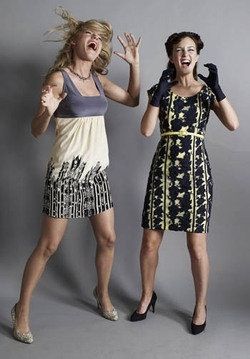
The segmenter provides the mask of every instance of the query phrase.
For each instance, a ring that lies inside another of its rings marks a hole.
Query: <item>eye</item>
[[[85,30],[86,35],[87,34],[91,34],[90,35],[92,34],[91,31],[87,30]]]

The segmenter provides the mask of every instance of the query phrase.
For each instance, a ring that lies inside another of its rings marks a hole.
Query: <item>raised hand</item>
[[[166,92],[166,91],[170,89],[175,83],[173,80],[174,70],[174,68],[167,68],[167,69],[163,71],[156,89],[150,102],[151,105],[159,107],[158,106],[160,105],[160,101],[162,97]]]
[[[49,114],[52,115],[58,107],[60,102],[68,95],[66,93],[62,93],[57,99],[55,96],[52,90],[52,86],[48,85],[47,86],[43,87],[41,97],[41,104],[45,107],[46,107]]]
[[[208,68],[209,72],[209,73],[208,77],[203,76],[202,74],[198,74],[198,77],[208,85],[211,89],[215,95],[218,102],[223,100],[226,97],[221,88],[219,84],[218,71],[216,65],[215,65],[211,63],[204,64],[204,66]]]
[[[171,87],[173,83],[173,80],[174,70],[175,72],[174,68],[170,67],[168,68],[163,71],[161,76],[159,80],[159,84],[161,84],[165,82],[167,83],[169,87]]]
[[[115,54],[124,60],[128,63],[132,65],[137,64],[139,64],[139,46],[141,42],[141,36],[137,41],[135,38],[131,33],[124,33],[125,39],[127,40],[125,40],[120,36],[116,36],[123,47],[125,53],[121,53],[114,51]]]

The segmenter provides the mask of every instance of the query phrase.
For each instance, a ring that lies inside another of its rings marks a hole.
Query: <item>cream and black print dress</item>
[[[204,141],[204,137],[211,107],[216,98],[209,87],[204,85],[198,94],[190,97],[182,97],[168,90],[161,100],[159,114],[161,138],[159,142],[151,165],[144,204],[142,219],[142,228],[156,229],[203,233],[208,233],[211,210],[213,190],[213,183],[209,161]],[[148,91],[151,96],[154,92],[157,84]]]
[[[60,103],[54,115],[56,124],[56,137],[47,170],[44,195],[43,212],[52,217],[59,218],[69,218],[90,217],[113,207],[107,175],[105,170],[109,163],[108,146],[105,127],[104,116],[107,109],[107,101],[97,75],[93,73],[93,79],[99,92],[99,96],[82,96],[65,70],[61,70],[64,80],[64,86],[63,91],[68,94]]]

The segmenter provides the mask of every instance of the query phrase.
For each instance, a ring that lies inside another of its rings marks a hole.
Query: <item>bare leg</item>
[[[98,296],[100,300],[102,307],[103,311],[111,311],[113,308],[109,295],[108,290],[109,281],[113,262],[114,254],[114,245],[116,237],[114,227],[114,212],[113,208],[92,217],[90,219],[97,243],[96,258],[95,262],[96,266],[98,280],[97,285]]]
[[[44,270],[46,264],[48,260],[51,256],[56,250],[64,234],[67,224],[67,219],[57,219],[49,217],[45,214],[42,219],[42,231],[41,236],[38,243],[36,247],[29,258],[26,264],[23,276],[21,288],[19,301],[18,301],[16,313],[17,317],[17,328],[22,332],[27,332],[29,329],[29,313],[31,297],[36,285]]]
[[[140,256],[141,277],[142,283],[142,293],[140,301],[137,312],[141,314],[145,312],[151,299],[154,286],[155,276],[156,271],[158,263],[158,252],[160,245],[162,241],[164,231],[160,230],[144,229],[142,242]]]
[[[200,325],[204,323],[206,317],[206,313],[205,309],[207,292],[208,285],[209,271],[209,262],[206,245],[206,233],[187,233],[187,244],[190,255],[191,262],[191,266],[194,282],[196,301],[195,310],[193,320],[194,324]]]

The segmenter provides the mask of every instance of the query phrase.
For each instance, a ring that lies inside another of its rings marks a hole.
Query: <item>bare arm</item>
[[[232,131],[236,130],[239,126],[239,121],[236,113],[229,101],[226,98],[221,101],[217,102],[216,100],[213,105],[212,109],[225,127]]]
[[[142,118],[141,125],[141,133],[146,137],[147,137],[151,136],[154,131],[159,114],[159,107],[154,106],[150,105],[150,101],[151,99],[150,97],[147,108]]]
[[[99,75],[100,80],[101,82],[106,96],[111,99],[122,104],[133,107],[137,106],[139,103],[140,84],[139,75],[139,64],[137,65],[130,65],[130,73],[128,89],[125,90],[111,81],[104,75]]]
[[[57,72],[52,74],[43,87],[41,95],[40,100],[39,108],[35,116],[32,121],[31,126],[31,131],[32,135],[36,138],[42,134],[46,131],[49,124],[50,120],[62,99],[65,98],[66,94],[62,94],[63,84],[63,78],[61,72]]]
[[[121,44],[124,50],[124,53],[114,52],[120,58],[128,63],[130,67],[129,78],[129,83],[126,91],[109,80],[106,76],[100,75],[100,80],[104,89],[105,95],[109,98],[115,101],[123,104],[129,106],[134,107],[139,104],[140,85],[139,68],[139,53],[140,37],[137,41],[133,35],[128,33],[124,33],[125,40],[119,36],[117,37]]]

